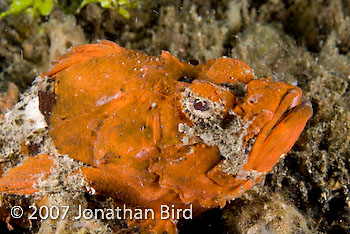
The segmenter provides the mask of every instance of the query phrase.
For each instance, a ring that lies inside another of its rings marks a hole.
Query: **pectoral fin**
[[[33,194],[39,191],[37,188],[34,188],[34,185],[38,183],[40,179],[49,175],[52,167],[54,166],[54,157],[49,155],[42,154],[34,157],[28,157],[19,165],[7,171],[0,179],[0,193],[15,194],[20,195]]]

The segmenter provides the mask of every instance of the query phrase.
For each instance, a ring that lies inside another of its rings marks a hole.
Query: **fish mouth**
[[[308,119],[312,116],[313,112],[312,105],[310,101],[304,101],[300,103],[296,105],[295,105],[291,108],[287,109],[281,116],[271,129],[269,133],[266,137],[267,138],[273,133],[277,126],[279,126],[282,122],[286,120],[290,117],[292,113],[295,114],[300,113],[298,112],[303,112],[304,114],[307,118]]]
[[[298,105],[295,106],[286,110],[283,114],[275,124],[271,130],[271,133],[275,128],[277,126],[290,115],[297,106],[300,106]]]

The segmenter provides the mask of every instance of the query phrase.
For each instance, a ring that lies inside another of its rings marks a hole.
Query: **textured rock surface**
[[[66,27],[78,27],[82,29],[79,38],[83,38],[87,42],[93,42],[97,39],[110,39],[125,47],[142,50],[152,54],[159,54],[161,49],[166,49],[185,60],[195,59],[204,60],[211,57],[230,56],[244,60],[252,67],[256,74],[261,76],[272,75],[272,79],[297,84],[302,88],[307,99],[312,100],[314,115],[292,151],[284,160],[275,167],[275,173],[266,177],[265,186],[252,193],[232,202],[231,207],[253,205],[262,200],[267,202],[266,209],[260,213],[280,214],[276,210],[281,205],[271,205],[271,198],[278,196],[283,202],[295,207],[300,214],[292,217],[303,217],[312,232],[329,233],[337,233],[350,231],[350,207],[349,180],[350,156],[349,147],[350,137],[350,94],[349,90],[350,72],[349,68],[350,36],[350,5],[348,1],[334,0],[326,1],[250,1],[246,0],[240,1],[164,1],[142,1],[139,8],[132,10],[130,20],[126,20],[113,11],[102,9],[95,5],[89,5],[76,15],[77,25],[66,23]],[[35,76],[47,69],[53,41],[49,35],[60,35],[60,41],[71,41],[67,34],[55,34],[56,26],[44,27],[47,22],[53,22],[59,13],[54,13],[47,19],[40,19],[38,24],[31,21],[23,21],[23,17],[10,17],[0,22],[0,54],[0,71],[1,91],[6,91],[9,82],[14,82],[23,91]],[[180,232],[189,233],[201,228],[209,232],[211,227],[219,227],[213,230],[225,229],[234,233],[240,230],[244,232],[255,228],[266,229],[259,219],[247,218],[239,228],[234,220],[237,213],[228,208],[224,210],[226,218],[232,216],[226,224],[215,216],[222,215],[222,210],[213,211],[206,216],[202,216],[195,220],[180,225]],[[20,146],[9,145],[4,141],[1,152],[15,149]],[[21,155],[16,155],[14,161],[5,163],[10,167],[20,161]],[[245,215],[257,215],[253,208],[245,208]],[[66,47],[71,43],[60,43]],[[294,208],[284,212],[295,212]],[[13,128],[19,128],[16,124]]]

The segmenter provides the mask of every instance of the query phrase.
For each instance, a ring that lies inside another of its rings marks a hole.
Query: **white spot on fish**
[[[105,96],[96,101],[96,105],[99,106],[103,105],[110,102],[111,101],[119,98],[120,96],[120,92],[117,92],[115,95],[107,97],[108,96]]]

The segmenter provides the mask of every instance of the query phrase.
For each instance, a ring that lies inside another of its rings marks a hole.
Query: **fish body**
[[[193,208],[195,215],[217,206],[223,207],[227,201],[234,199],[258,182],[266,172],[270,171],[274,164],[291,149],[312,114],[312,108],[309,102],[300,103],[302,92],[298,87],[269,79],[255,79],[252,69],[245,63],[239,60],[230,58],[211,59],[204,64],[193,65],[179,60],[168,52],[164,52],[159,56],[150,56],[143,53],[122,48],[112,42],[103,41],[99,43],[75,47],[68,54],[58,58],[51,69],[41,77],[49,77],[54,83],[54,91],[42,97],[41,102],[48,97],[54,98],[53,105],[41,109],[49,124],[49,133],[58,151],[86,164],[79,172],[94,189],[99,194],[112,197],[116,200],[134,207],[151,208],[156,212],[156,220],[144,220],[133,225],[141,225],[141,232],[160,233],[164,231],[171,233],[177,232],[175,220],[160,218],[161,205],[183,209]],[[12,180],[11,170],[0,179],[0,192],[23,194],[36,192],[24,187],[32,185],[27,183],[23,188],[5,189],[5,184]],[[25,163],[14,169],[23,171],[26,178],[35,173],[44,173],[45,170],[33,171]],[[52,156],[39,155],[41,161]],[[47,164],[52,164],[52,160],[47,160]]]

